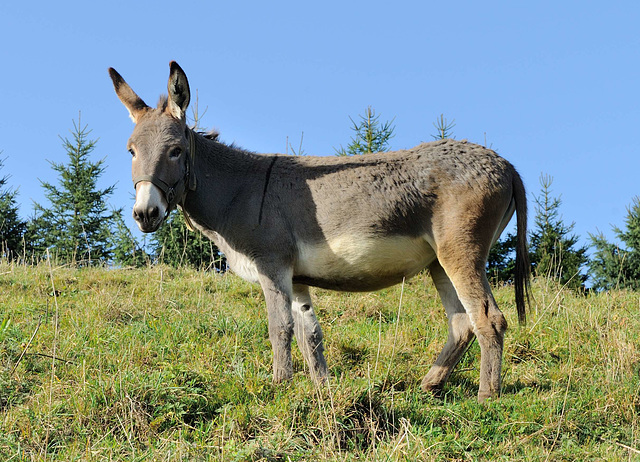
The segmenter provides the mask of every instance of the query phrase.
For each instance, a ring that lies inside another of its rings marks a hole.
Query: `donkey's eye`
[[[171,158],[175,158],[179,157],[182,153],[182,148],[178,147],[177,147],[170,149],[169,155]]]
[[[134,157],[135,157],[135,152],[133,148],[131,148],[128,150],[130,154]]]

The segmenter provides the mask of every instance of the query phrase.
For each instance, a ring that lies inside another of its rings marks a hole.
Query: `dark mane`
[[[219,143],[225,144],[220,139],[220,134],[216,129],[212,129],[208,131],[207,132],[199,130],[195,132],[200,135],[209,140],[215,141]]]
[[[196,130],[196,133],[204,138],[215,142],[223,145],[229,148],[238,150],[250,153],[254,153],[251,151],[249,151],[239,146],[234,142],[228,143],[220,139],[220,132],[216,129],[212,129],[208,131],[200,130]]]

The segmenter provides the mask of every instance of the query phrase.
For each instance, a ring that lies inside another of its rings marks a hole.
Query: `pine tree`
[[[361,155],[363,154],[388,151],[389,147],[389,141],[394,135],[395,126],[392,125],[393,119],[380,125],[379,118],[380,117],[370,105],[365,111],[364,115],[360,115],[360,123],[355,122],[350,116],[352,124],[352,129],[355,133],[346,149],[341,146],[339,149],[335,149],[336,155],[341,156]]]
[[[441,114],[439,118],[433,124],[437,131],[437,135],[431,135],[434,140],[450,139],[454,139],[452,130],[455,125],[455,119],[450,122]]]
[[[5,176],[0,179],[0,256],[10,259],[17,257],[22,247],[23,237],[26,230],[26,222],[19,218],[17,201],[17,189],[10,189],[7,185],[9,177]],[[4,161],[0,159],[0,170],[3,166]]]
[[[587,277],[581,270],[588,262],[586,246],[576,248],[578,237],[571,233],[576,223],[566,226],[559,214],[561,199],[551,196],[552,177],[542,174],[540,181],[542,187],[541,194],[535,198],[536,208],[535,227],[530,236],[530,259],[535,273],[539,276],[544,276],[556,279],[562,284],[572,288],[583,288]]]
[[[496,284],[500,282],[513,282],[515,279],[515,257],[517,241],[516,235],[512,233],[507,233],[505,237],[497,241],[491,249],[487,262],[487,272],[488,278],[492,283]]]
[[[613,229],[619,239],[624,243],[624,247],[608,242],[602,233],[590,236],[592,245],[595,249],[590,265],[590,269],[594,280],[594,288],[607,290],[620,287],[635,290],[640,290],[640,198],[636,197],[629,208],[626,220],[626,231],[614,226]]]
[[[226,261],[213,242],[200,233],[189,230],[185,222],[182,211],[173,211],[161,226],[153,235],[151,244],[153,252],[158,261],[177,267],[190,266],[199,269],[215,269],[223,272],[226,268]]]
[[[64,262],[74,262],[83,265],[90,265],[110,261],[113,256],[112,230],[116,219],[117,211],[110,210],[106,199],[114,192],[114,185],[102,189],[98,188],[97,181],[105,169],[103,160],[92,162],[89,157],[96,146],[97,141],[88,139],[90,132],[86,126],[80,126],[80,119],[73,123],[72,139],[60,138],[68,156],[68,164],[50,162],[53,169],[58,173],[59,186],[41,180],[46,197],[50,205],[46,207],[38,203],[34,203],[35,215],[28,225],[27,235],[31,240],[30,244],[37,256],[43,256],[45,249],[49,248],[50,254]]]
[[[114,210],[114,228],[112,231],[112,242],[114,243],[113,254],[113,258],[115,263],[122,266],[137,267],[141,267],[149,264],[151,259],[149,255],[147,254],[126,224],[122,215],[122,209]]]

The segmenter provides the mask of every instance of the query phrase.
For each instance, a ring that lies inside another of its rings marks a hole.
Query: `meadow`
[[[332,378],[326,386],[316,386],[307,376],[300,352],[293,346],[295,373],[292,383],[277,385],[271,383],[271,349],[268,339],[265,308],[260,288],[231,275],[159,266],[141,269],[76,268],[46,264],[24,266],[1,262],[0,267],[0,460],[115,461],[302,461],[633,460],[640,458],[640,294],[629,291],[577,294],[541,277],[533,281],[533,300],[526,327],[518,326],[512,287],[496,287],[494,294],[510,325],[505,341],[502,397],[477,404],[479,349],[474,341],[439,398],[421,392],[420,381],[446,340],[446,317],[428,274],[421,274],[400,286],[374,293],[360,294],[313,291],[317,314],[324,329],[326,356]]]

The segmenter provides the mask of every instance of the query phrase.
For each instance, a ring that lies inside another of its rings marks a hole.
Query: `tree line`
[[[74,123],[70,138],[61,138],[63,147],[67,155],[66,163],[50,162],[52,168],[57,174],[57,184],[41,181],[47,204],[33,203],[33,215],[24,221],[18,214],[18,191],[9,187],[7,176],[0,178],[0,257],[7,259],[33,263],[49,257],[61,264],[75,264],[81,266],[103,265],[128,266],[142,266],[160,262],[177,266],[186,265],[204,269],[224,269],[224,258],[209,240],[200,235],[189,232],[181,214],[173,212],[147,245],[141,244],[125,223],[123,209],[110,206],[108,201],[115,188],[115,184],[101,189],[97,183],[105,168],[104,160],[92,161],[91,156],[98,142],[90,138],[90,129],[79,121]],[[0,170],[4,163],[0,159]]]
[[[159,262],[177,266],[189,266],[220,271],[226,268],[224,257],[210,240],[198,233],[189,231],[180,211],[174,211],[147,243],[140,243],[127,226],[123,217],[123,209],[110,206],[108,201],[116,185],[100,188],[97,183],[105,168],[104,159],[92,162],[91,157],[98,141],[89,138],[91,131],[79,120],[73,123],[70,138],[60,138],[67,155],[67,163],[50,163],[58,178],[58,184],[41,181],[48,204],[34,203],[32,216],[25,220],[19,216],[18,191],[8,185],[9,176],[0,177],[0,257],[27,263],[54,257],[58,262],[87,266],[94,265],[143,266]],[[624,228],[613,227],[620,244],[610,243],[602,233],[589,235],[590,246],[579,245],[580,238],[573,232],[575,223],[566,224],[560,214],[561,198],[553,195],[551,176],[544,174],[540,176],[540,193],[534,196],[535,216],[529,235],[531,261],[533,274],[558,280],[561,284],[574,289],[584,289],[587,279],[595,290],[618,288],[640,289],[640,199],[634,198],[628,210]],[[335,154],[341,156],[365,155],[372,152],[387,152],[394,134],[393,119],[382,123],[374,110],[369,106],[357,121],[350,118],[353,135],[347,146],[335,148]],[[487,266],[488,276],[493,283],[508,283],[514,279],[515,257],[515,235],[508,233],[492,247]],[[434,139],[454,138],[455,121],[449,121],[442,114],[434,124]],[[297,152],[292,148],[293,154],[304,155],[301,145]],[[4,164],[0,158],[0,171]]]

